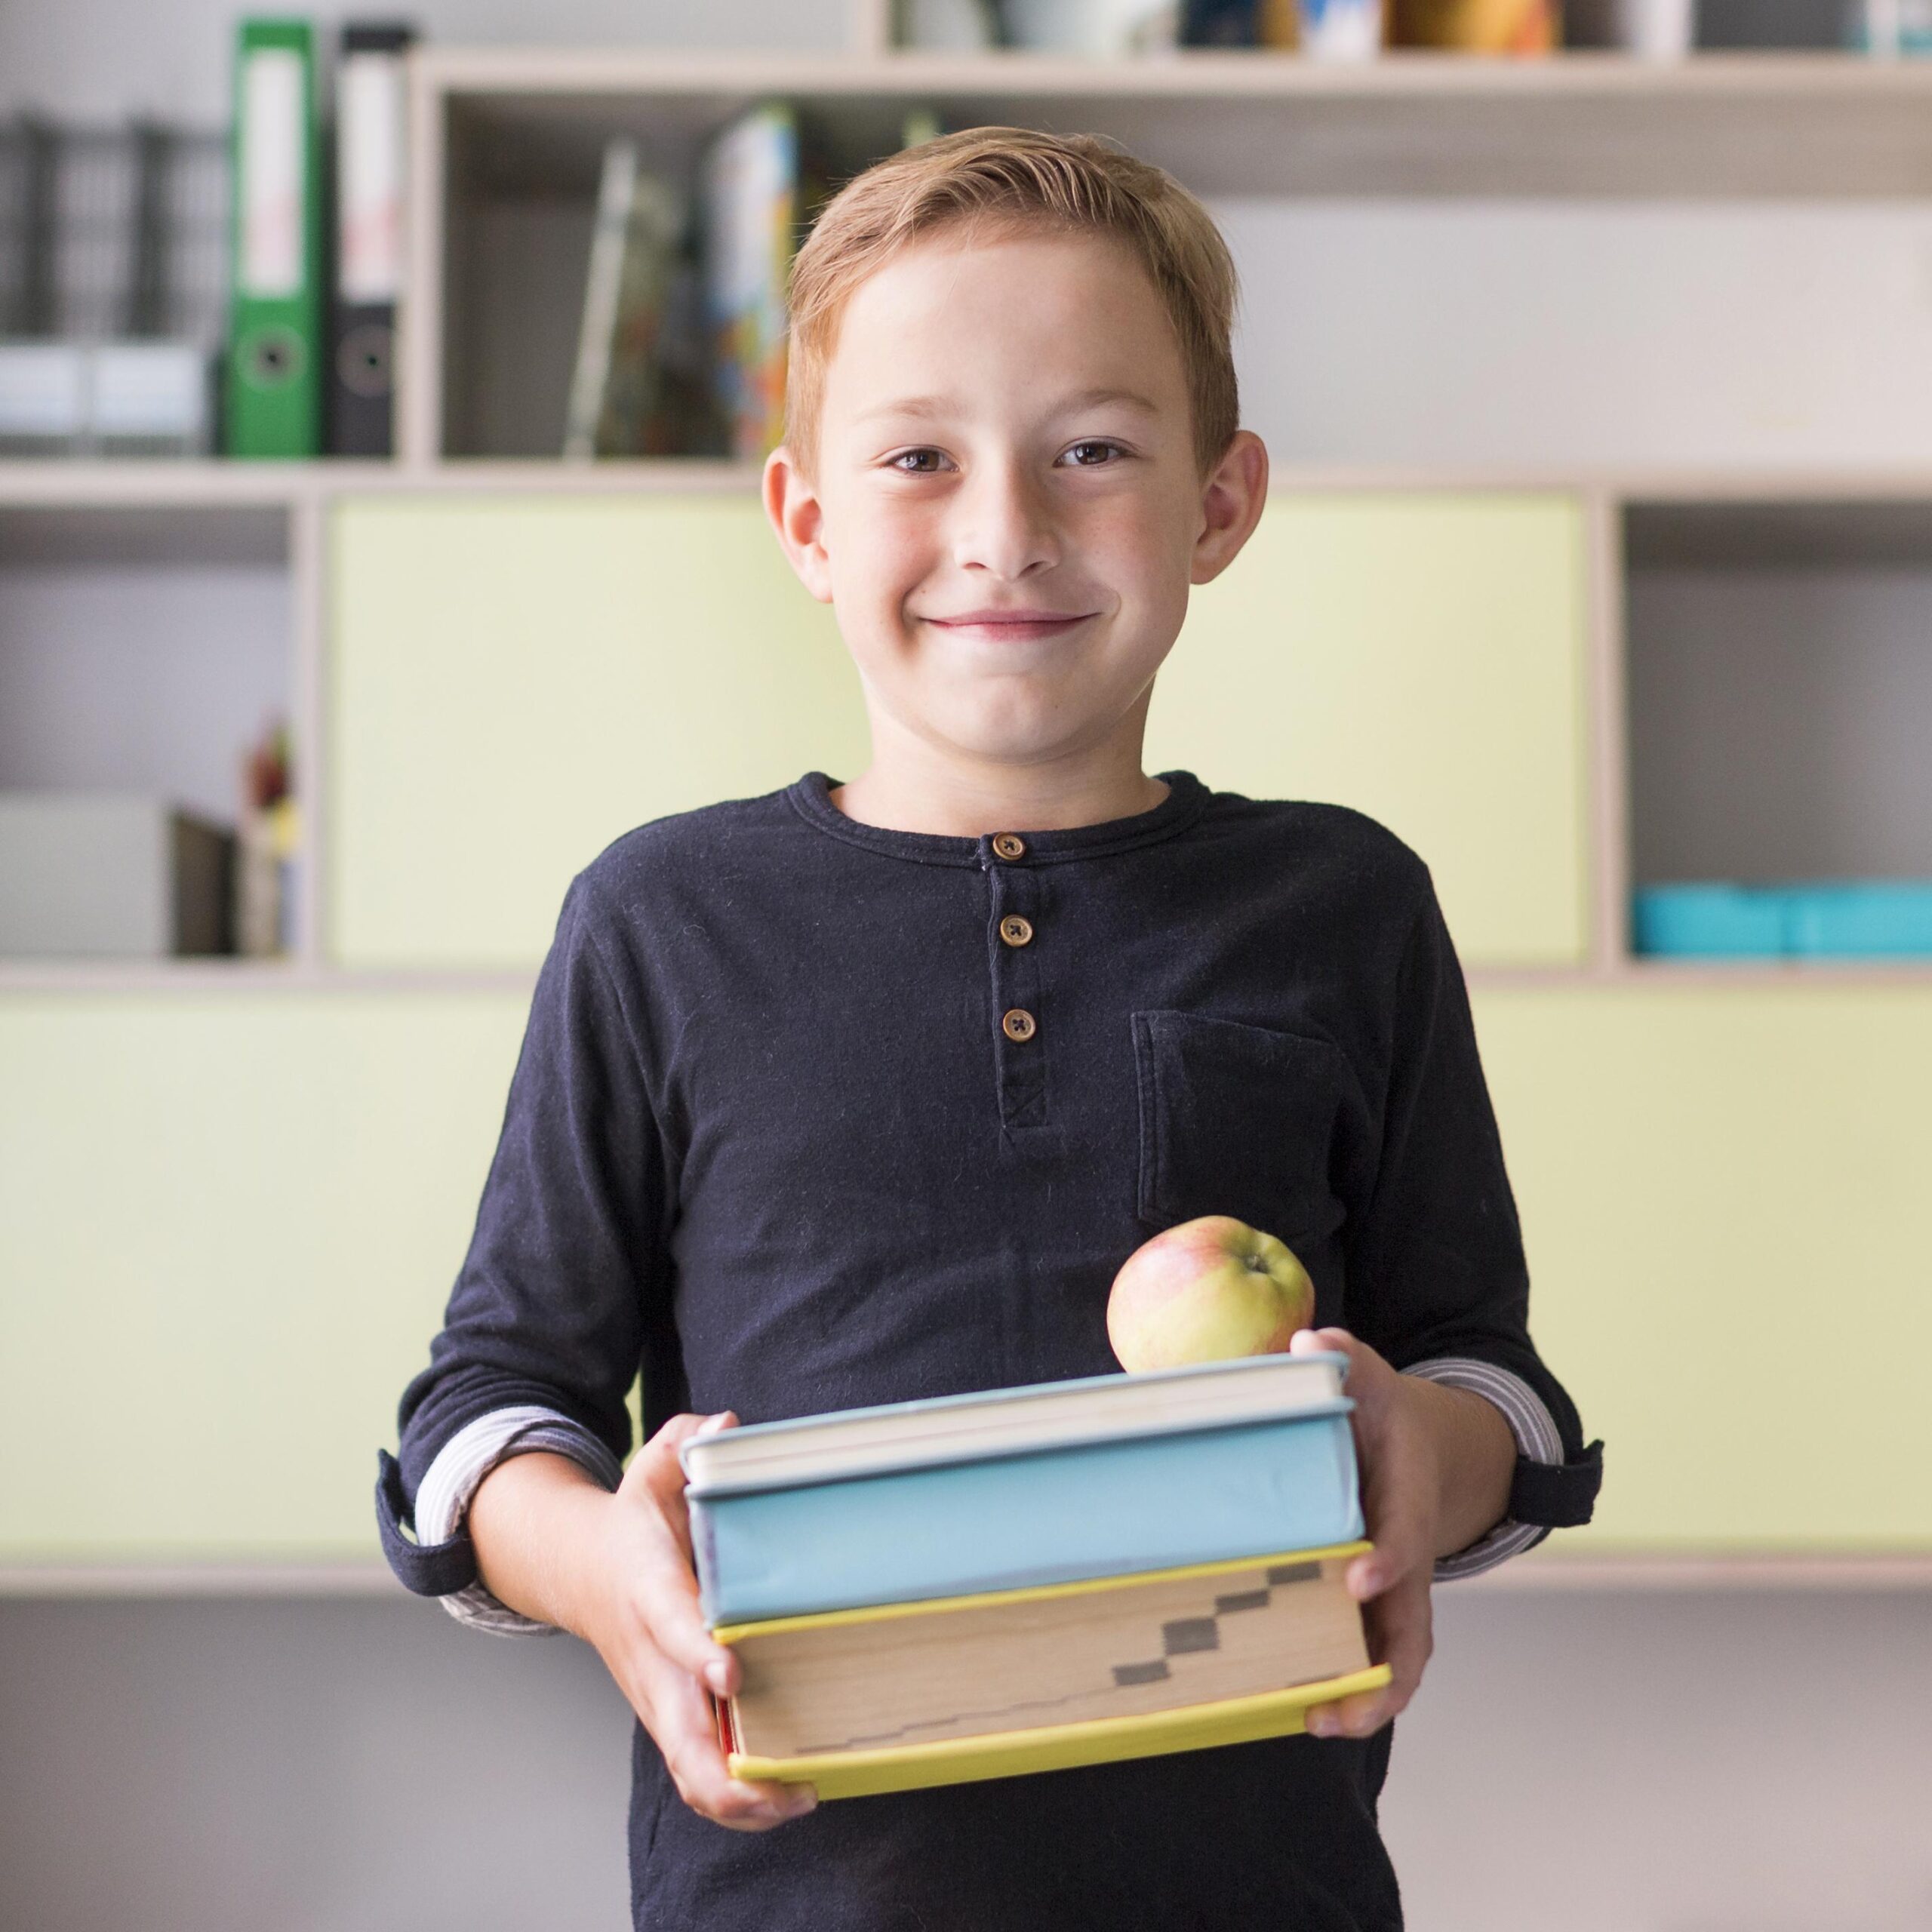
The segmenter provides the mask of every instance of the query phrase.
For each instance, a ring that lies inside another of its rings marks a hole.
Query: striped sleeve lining
[[[427,1545],[445,1540],[460,1527],[474,1493],[489,1471],[512,1454],[537,1450],[552,1451],[571,1458],[608,1490],[616,1491],[622,1479],[622,1469],[605,1443],[574,1420],[539,1404],[506,1407],[480,1416],[457,1431],[434,1458],[419,1486],[414,1518],[419,1541]],[[556,1626],[516,1613],[496,1598],[479,1580],[439,1599],[458,1622],[494,1635],[516,1635],[555,1634]]]
[[[1415,1364],[1403,1372],[1481,1395],[1497,1407],[1508,1423],[1519,1454],[1543,1464],[1560,1464],[1564,1460],[1560,1434],[1545,1404],[1526,1382],[1510,1371],[1473,1358],[1439,1358]],[[1433,1570],[1435,1581],[1451,1581],[1480,1574],[1540,1543],[1549,1534],[1546,1526],[1517,1522],[1506,1517],[1479,1540],[1462,1550],[1437,1559]]]

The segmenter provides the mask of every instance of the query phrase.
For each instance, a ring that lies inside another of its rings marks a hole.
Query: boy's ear
[[[1190,565],[1189,583],[1198,585],[1210,582],[1232,561],[1256,527],[1266,505],[1269,464],[1265,445],[1257,433],[1238,429],[1203,486],[1201,506],[1204,525],[1195,543]]]
[[[823,543],[823,512],[814,488],[793,460],[789,448],[782,443],[767,455],[761,478],[761,497],[768,518],[795,574],[815,599],[824,604],[832,601],[829,559]]]

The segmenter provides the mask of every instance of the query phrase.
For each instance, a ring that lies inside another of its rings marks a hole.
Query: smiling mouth
[[[1064,617],[960,620],[928,619],[924,622],[955,633],[964,634],[994,641],[1025,641],[1057,635],[1090,620],[1094,614],[1082,614]]]

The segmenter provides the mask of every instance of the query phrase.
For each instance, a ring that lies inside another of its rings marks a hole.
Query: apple
[[[1133,1373],[1287,1350],[1291,1336],[1312,1321],[1315,1299],[1312,1281],[1296,1255],[1281,1240],[1227,1215],[1208,1215],[1169,1227],[1138,1247],[1120,1268],[1110,1288],[1106,1318],[1109,1340],[1122,1366]]]

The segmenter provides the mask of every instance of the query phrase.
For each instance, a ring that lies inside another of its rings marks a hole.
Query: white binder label
[[[339,233],[338,289],[343,300],[353,303],[380,303],[395,301],[401,283],[405,127],[405,90],[403,61],[397,54],[372,53],[350,54],[339,66],[337,83]]]
[[[240,293],[248,297],[285,298],[300,294],[304,280],[306,63],[302,55],[291,49],[264,48],[246,55],[242,75],[239,199],[241,229],[238,279]]]

